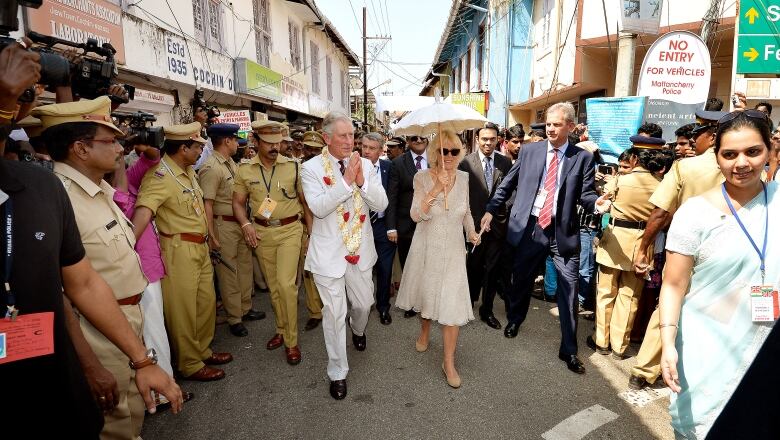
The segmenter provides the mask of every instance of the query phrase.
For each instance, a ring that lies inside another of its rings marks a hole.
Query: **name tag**
[[[25,359],[47,355],[54,353],[53,328],[54,312],[43,312],[34,314],[18,315],[15,320],[5,319],[0,319],[0,364],[13,362]]]
[[[539,217],[538,216],[546,200],[548,192],[545,188],[540,188],[537,194],[532,207],[531,215]]]
[[[772,322],[778,319],[780,313],[780,309],[778,301],[778,291],[772,286],[751,286],[750,290],[751,308],[751,316],[753,322]]]
[[[108,232],[110,230],[117,225],[117,221],[116,220],[112,220],[112,221],[105,225],[105,228]]]
[[[261,204],[257,211],[257,214],[269,220],[278,203],[270,198],[266,198]]]

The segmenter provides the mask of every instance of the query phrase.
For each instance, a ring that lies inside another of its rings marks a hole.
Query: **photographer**
[[[0,320],[0,333],[6,333],[6,356],[0,366],[0,376],[5,378],[2,391],[13,398],[13,404],[5,405],[3,435],[9,438],[46,438],[53,431],[70,438],[96,439],[104,423],[86,381],[66,327],[66,315],[63,292],[95,329],[101,333],[130,359],[145,366],[136,370],[135,383],[150,413],[155,411],[151,390],[160,391],[172,401],[174,413],[181,409],[181,395],[173,381],[148,359],[147,350],[127,322],[109,287],[92,267],[83,247],[70,202],[61,181],[44,169],[0,159],[0,201],[5,221],[2,258],[4,267],[0,309],[8,309],[11,319]],[[21,44],[8,44],[0,53],[0,129],[8,131],[18,97],[40,79],[39,55],[26,50]],[[32,325],[44,335],[20,346],[9,334]],[[53,338],[53,345],[48,345],[46,338]],[[41,423],[41,414],[45,414],[45,423]],[[5,134],[0,139],[4,144]]]

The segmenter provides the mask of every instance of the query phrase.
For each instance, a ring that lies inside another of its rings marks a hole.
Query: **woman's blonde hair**
[[[458,162],[465,156],[465,150],[459,136],[455,132],[445,130],[435,135],[429,144],[427,150],[427,158],[430,168],[436,168],[440,166],[441,152],[441,147],[448,148],[457,148],[461,150],[458,156]]]

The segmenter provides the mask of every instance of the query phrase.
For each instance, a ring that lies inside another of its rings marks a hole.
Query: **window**
[[[460,71],[459,64],[454,70],[453,76],[454,80],[453,84],[452,93],[459,93],[460,91]]]
[[[195,36],[200,42],[215,51],[221,51],[223,44],[222,21],[223,23],[223,12],[221,3],[217,0],[193,0],[192,4]]]
[[[486,46],[486,28],[484,22],[479,26],[479,32],[477,52],[477,56],[478,60],[476,64],[477,64],[478,73],[477,86],[477,90],[482,90],[483,86],[483,83],[487,82],[484,73],[486,69],[486,63],[488,62],[486,54],[487,47]]]
[[[333,99],[333,82],[332,67],[331,58],[326,56],[326,81],[327,99],[331,102]]]
[[[289,38],[290,50],[290,62],[295,69],[299,71],[302,66],[300,40],[300,27],[296,24],[291,21],[288,21]]]
[[[552,13],[554,5],[554,0],[544,0],[543,4],[542,33],[542,48],[549,48],[550,42],[551,29],[552,21]]]
[[[257,63],[267,66],[270,66],[271,39],[271,35],[269,13],[269,0],[253,0],[254,17]]]
[[[310,49],[311,61],[310,65],[311,69],[312,92],[319,95],[320,91],[319,76],[319,57],[318,48],[316,44],[312,41],[310,41]]]

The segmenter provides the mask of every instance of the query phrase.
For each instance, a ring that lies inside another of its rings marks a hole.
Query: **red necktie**
[[[553,206],[557,182],[558,166],[558,150],[553,148],[553,155],[549,164],[544,184],[544,188],[547,192],[545,201],[538,217],[538,224],[544,229],[550,225],[552,218]]]

